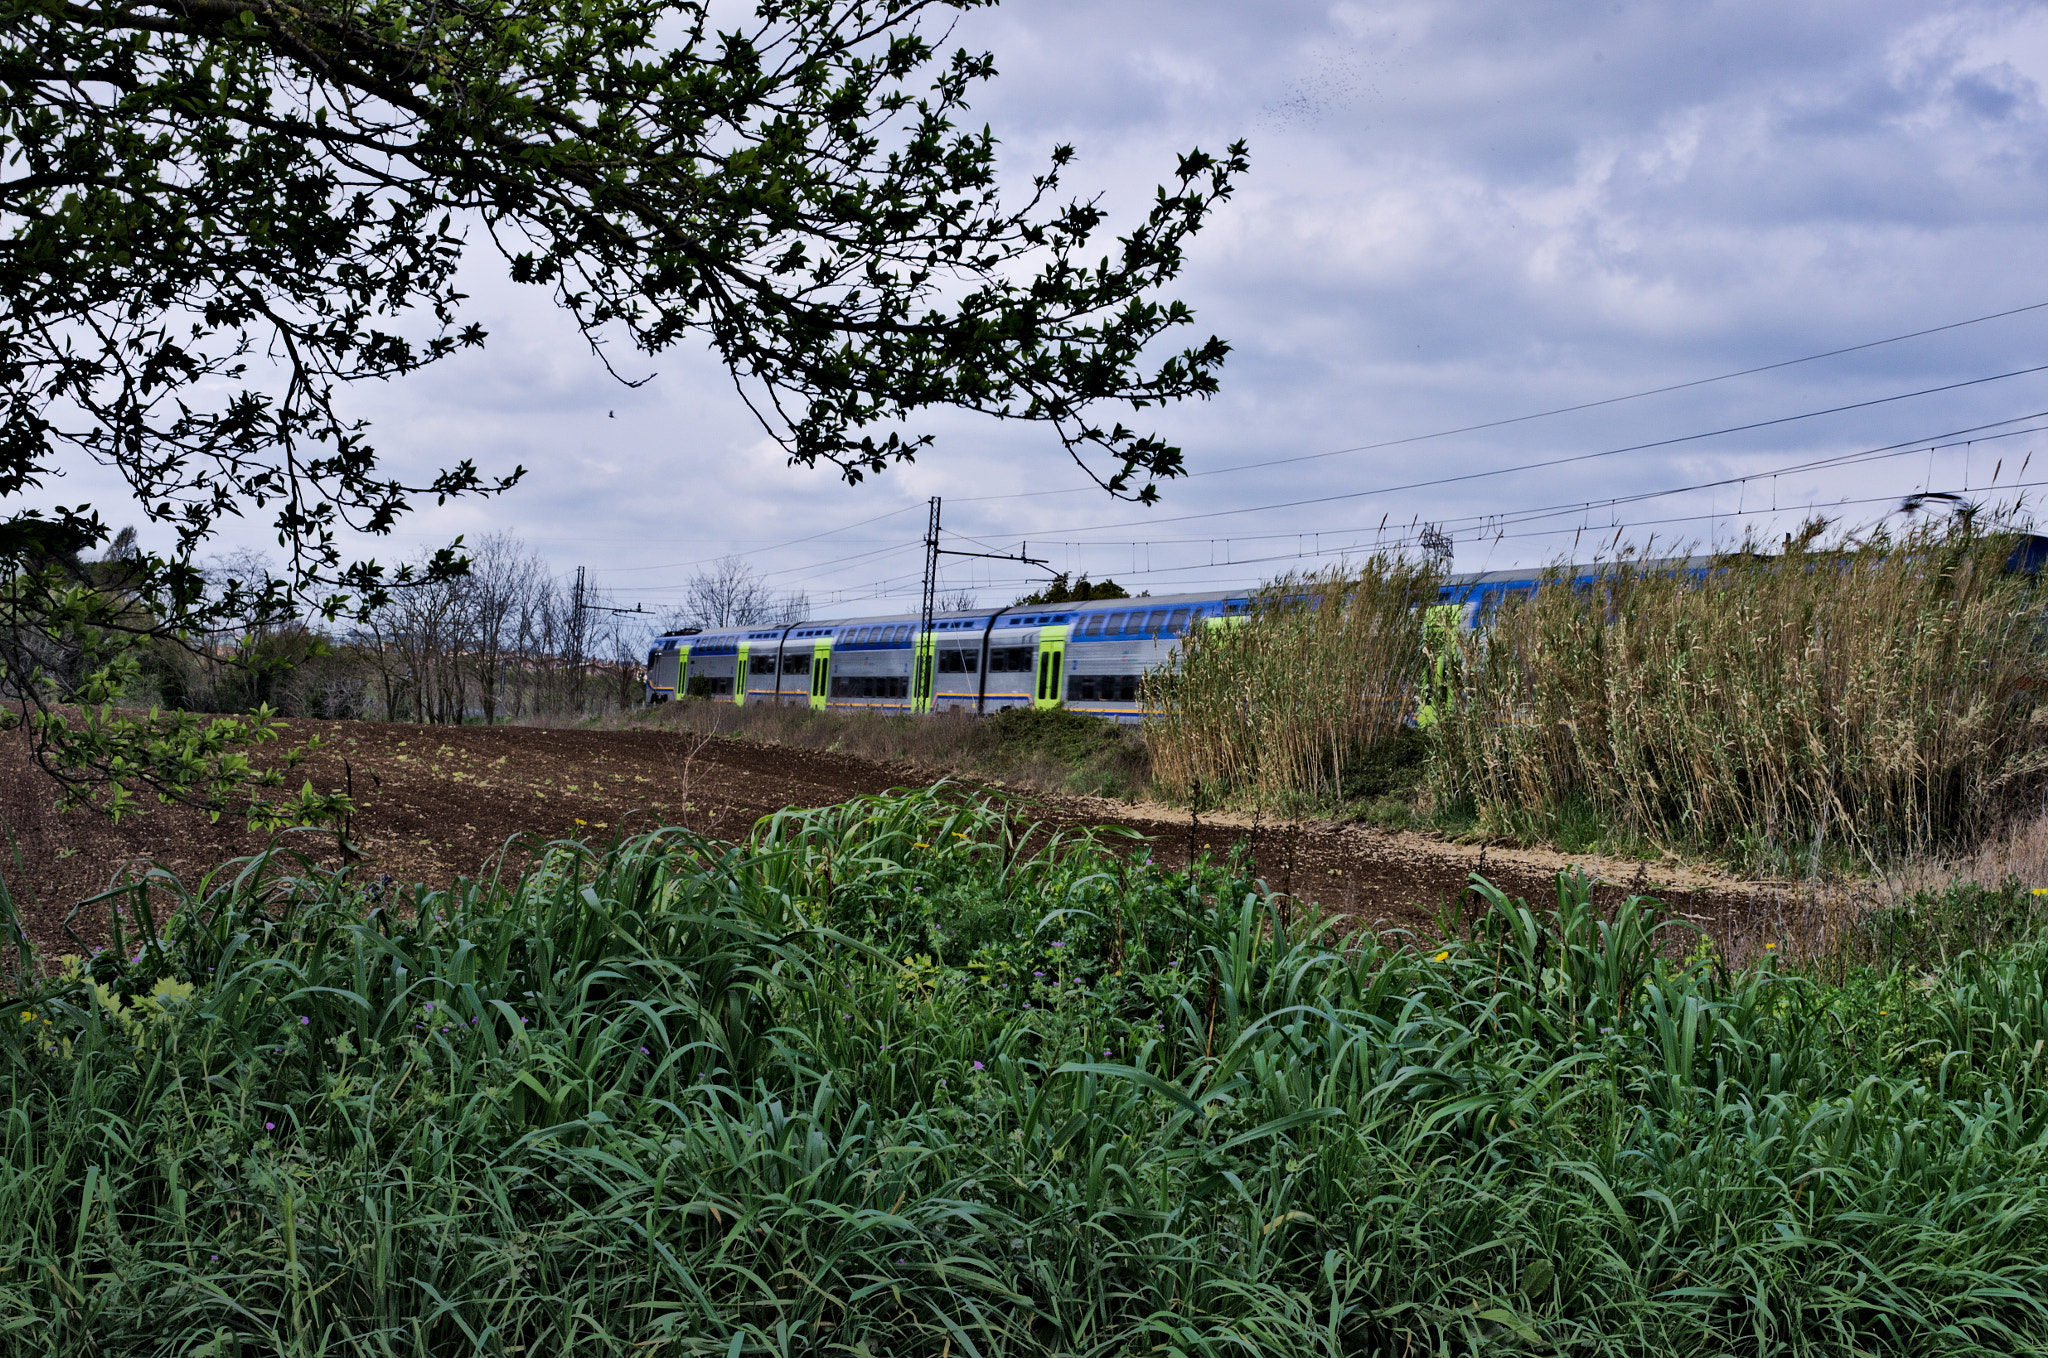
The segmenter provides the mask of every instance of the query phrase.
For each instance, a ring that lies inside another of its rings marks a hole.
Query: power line
[[[904,513],[915,506],[906,506],[877,516],[787,541],[725,555],[744,557],[782,549],[882,521]],[[684,569],[721,560],[722,556],[682,562],[630,568],[618,568],[618,572]]]
[[[2048,431],[2048,424],[1986,434],[1982,432],[2019,420],[2048,418],[2048,409],[2009,419],[1880,447],[1703,482],[1599,500],[1569,502],[1530,510],[1461,516],[1438,523],[1490,523],[1505,527],[1539,522],[1544,518],[1602,510],[1669,496],[1760,481],[1784,474],[1928,452]],[[1358,551],[1397,549],[1417,541],[1399,537],[1367,544],[1354,541],[1344,545],[1178,566],[1117,571],[1127,578],[1141,578],[1335,556]],[[1361,528],[1311,530],[1218,539],[1160,539],[1105,543],[1061,543],[1070,547],[1186,546],[1207,542],[1267,541],[1275,538],[1364,534],[1373,530]],[[1774,507],[1644,520],[1632,525],[1610,523],[1599,526],[1599,531],[1795,512],[1797,507]],[[1482,541],[1518,540],[1586,531],[1585,527],[1565,527],[1524,533],[1487,532],[1479,535]],[[879,591],[908,580],[908,576],[891,576],[858,588]],[[1837,504],[1881,503],[1898,497],[1894,494],[1833,502]],[[2031,482],[1996,488],[2003,490],[2030,488],[2048,483]]]
[[[1224,474],[1402,446],[1618,404],[1827,359],[2048,308],[2047,301],[1760,366],[1573,405],[1454,428],[1316,453],[1264,460],[1188,473],[1189,478]],[[1084,486],[1065,489],[969,497],[953,497],[958,502],[1006,500],[1078,493],[1095,488]]]
[[[1615,397],[1453,429],[1326,452],[1265,460],[1190,473],[1190,477],[1215,475],[1312,460],[1358,452],[1369,451],[1501,427],[1564,414],[1583,411],[1800,365],[2047,308],[2048,301],[1971,319],[1801,357]]]
[[[1579,454],[1377,488],[1270,504],[1149,520],[1154,524],[1195,521],[1322,504],[1460,483],[1524,471],[1544,469],[1770,427],[1821,417],[2048,371],[2048,364],[1782,417],[1588,453]],[[1082,532],[1143,526],[1129,521],[1045,530],[1049,532]]]

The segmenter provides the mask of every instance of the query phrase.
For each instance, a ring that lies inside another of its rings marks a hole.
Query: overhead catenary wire
[[[1357,544],[1302,553],[1283,553],[1266,556],[1241,558],[1222,563],[1143,569],[1126,574],[1129,579],[1152,578],[1297,560],[1336,558],[1369,549],[1395,550],[1420,543],[1420,535],[1372,544]],[[1760,508],[1600,525],[1596,533],[1602,537],[1644,528],[1771,515],[1786,512],[1782,509]],[[859,597],[886,598],[905,597],[912,577],[903,576],[848,588],[845,593]],[[1504,534],[1499,537],[1510,540],[1584,534],[1583,526],[1566,526],[1519,534]],[[1896,493],[1877,496],[1839,499],[1828,503],[1828,508],[1898,502]],[[1211,588],[1242,591],[1258,587],[1241,579],[1215,584],[1190,583],[1189,591]],[[1014,588],[1043,583],[1033,577],[986,580],[988,588]],[[2048,487],[2048,479],[2017,483],[2005,489],[2015,490]],[[886,592],[901,585],[898,594]]]
[[[1565,514],[1573,515],[1682,494],[1731,486],[1806,470],[1828,469],[2005,439],[2048,430],[2048,425],[2025,425],[2016,429],[2001,429],[2003,425],[2048,418],[2048,409],[2009,418],[1920,437],[1910,440],[1776,466],[1716,479],[1599,499],[1576,500],[1525,510],[1487,512],[1432,520],[1438,529],[1482,523],[1502,528]],[[1070,549],[1160,547],[1274,540],[1308,535],[1357,537],[1376,530],[1361,528],[1298,529],[1266,534],[1236,534],[1222,538],[1156,538],[1127,541],[1053,542]],[[1385,543],[1383,538],[1378,544],[1353,543],[1325,550],[1296,552],[1293,556],[1306,559],[1362,550]],[[1231,558],[1215,565],[1226,567],[1290,559],[1289,553],[1252,558]],[[1178,572],[1203,568],[1197,566],[1162,568]],[[1504,535],[1490,531],[1483,536],[1495,541]],[[959,533],[962,540],[980,542],[981,538]],[[897,550],[910,551],[915,543],[901,543]],[[1132,578],[1155,572],[1123,572]],[[1510,540],[1534,535],[1506,535]]]
[[[2047,371],[2048,365],[2041,365],[1754,422],[1587,453],[1575,454],[1396,485],[1269,504],[1130,522],[1093,524],[1040,530],[1048,534],[1100,532],[1121,528],[1207,520],[1339,502],[1549,468],[1765,428],[1947,392]],[[1198,472],[1196,476],[1313,460],[1348,452],[1366,451],[1503,426],[1624,402],[1798,365],[2048,308],[2044,302],[1764,365],[1589,402],[1509,418],[1322,453],[1299,455]],[[879,515],[769,545],[726,555],[753,556],[815,541],[904,514],[918,506],[906,505]],[[768,571],[769,576],[808,575],[832,565],[851,563],[889,554],[914,544],[893,544],[823,562]],[[688,568],[720,559],[711,556],[700,560],[645,567],[620,568],[627,571]],[[1143,538],[1127,544],[1134,550],[1198,539]],[[1785,470],[1807,470],[1877,453],[1868,451],[1838,459],[1825,459]],[[963,502],[1026,498],[1021,495],[953,497]],[[1727,477],[1701,486],[1741,484],[1749,477]],[[1063,543],[1071,552],[1108,544],[1100,543]],[[1678,488],[1603,503],[1681,493]],[[959,533],[964,540],[980,542],[979,536]],[[1150,574],[1134,569],[1131,574]]]
[[[1196,521],[1281,510],[1464,483],[1526,471],[1541,470],[1787,424],[1985,384],[2048,371],[2047,364],[1805,412],[1586,453],[1575,454],[1373,488],[1262,505],[1182,515],[1137,522],[1128,521],[1057,528],[1048,532],[1087,532],[1168,523]]]
[[[1227,474],[1415,444],[1609,406],[1787,368],[2020,315],[2048,308],[2046,301],[1790,359],[1620,395],[1494,420],[1309,454],[1258,460],[1227,467],[1204,469],[1188,473],[1189,478]],[[1018,499],[1077,493],[1095,489],[1092,485],[1050,490],[952,498],[960,502]]]

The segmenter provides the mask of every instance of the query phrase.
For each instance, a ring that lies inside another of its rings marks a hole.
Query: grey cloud
[[[979,99],[1015,176],[1035,172],[1051,144],[1071,139],[1082,154],[1068,185],[1129,220],[1187,147],[1250,137],[1253,173],[1195,248],[1177,293],[1236,348],[1218,399],[1136,417],[1182,441],[1196,470],[1403,437],[1678,382],[2048,298],[2048,155],[2040,90],[2048,49],[2025,8],[1992,3],[1859,2],[1322,4],[1298,0],[1014,0],[961,18],[953,42],[995,50],[1003,77]],[[1091,493],[992,502],[968,498],[1083,486],[1044,431],[951,415],[920,422],[941,437],[933,455],[857,489],[779,464],[714,364],[700,353],[621,358],[621,367],[662,375],[638,393],[614,385],[540,293],[515,289],[479,254],[475,292],[495,343],[426,379],[361,394],[380,441],[405,466],[454,455],[534,466],[533,485],[490,507],[423,514],[419,533],[510,523],[555,556],[659,589],[667,577],[641,568],[749,549],[899,508],[896,519],[760,558],[777,571],[898,543],[898,556],[777,577],[822,599],[833,583],[868,584],[914,571],[923,496],[948,496],[948,524],[993,542],[1194,538],[1200,543],[1153,548],[1153,566],[1206,558],[1208,537],[1335,530],[1492,513],[1668,486],[2048,408],[2048,382],[2034,378],[1726,439],[1436,490],[1172,526],[1171,518],[1649,441],[2019,367],[2048,340],[2048,313],[1670,396],[1406,447],[1172,484],[1159,510],[1120,508]],[[1780,479],[1784,505],[1973,477],[2020,441],[1842,474]],[[1539,560],[1570,546],[1570,534],[1489,545],[1468,533],[1460,561]],[[1754,507],[1756,486],[1655,503],[1665,518]],[[1087,570],[1128,573],[1140,550],[1057,548]],[[1136,578],[1140,584],[1257,579],[1261,567]]]

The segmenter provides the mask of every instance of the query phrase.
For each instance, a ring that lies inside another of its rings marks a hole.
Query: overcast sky
[[[1588,556],[1611,540],[1706,543],[1784,530],[1811,506],[1866,523],[1918,489],[1972,493],[2048,478],[2048,432],[2046,373],[1999,377],[2048,362],[2048,309],[1569,414],[1449,431],[1649,391],[2048,302],[2048,11],[2032,5],[1740,0],[1326,4],[1281,0],[1012,0],[960,23],[955,42],[995,52],[1001,76],[975,99],[1020,175],[1063,140],[1080,150],[1068,186],[1095,191],[1128,223],[1185,149],[1249,140],[1253,168],[1195,245],[1176,294],[1234,348],[1216,400],[1137,417],[1183,444],[1191,471],[1150,510],[1107,501],[1041,430],[949,416],[926,423],[940,442],[921,462],[849,489],[826,472],[787,468],[705,354],[677,351],[627,367],[659,374],[638,391],[615,385],[539,292],[516,291],[481,250],[473,286],[491,347],[362,397],[379,445],[401,467],[470,455],[488,471],[525,463],[528,482],[506,498],[417,515],[400,550],[455,532],[512,531],[566,572],[584,564],[623,602],[672,606],[697,563],[734,551],[831,617],[914,608],[926,496],[944,496],[947,529],[1158,594],[1260,579],[1432,520],[1452,533],[1461,571]],[[999,603],[1022,591],[1018,568],[956,563],[944,580]],[[1775,470],[1889,445],[1904,454],[1822,471]],[[1747,483],[1610,505],[1624,497],[1747,475]],[[1508,474],[1474,474],[1647,444],[1664,445]],[[1966,382],[1976,384],[1811,418],[1786,418]]]

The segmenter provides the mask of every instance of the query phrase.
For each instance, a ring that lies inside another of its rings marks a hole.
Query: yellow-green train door
[[[1040,629],[1039,637],[1038,676],[1034,706],[1041,709],[1061,706],[1065,647],[1069,628],[1065,626],[1047,626]]]
[[[689,670],[691,646],[687,640],[679,644],[675,688],[673,696],[679,700],[689,695]]]
[[[832,640],[828,637],[815,641],[811,668],[810,707],[815,710],[822,710],[828,705]]]
[[[744,705],[749,675],[749,657],[750,643],[742,640],[738,645],[732,699],[735,705]]]
[[[932,710],[935,669],[935,634],[931,632],[919,632],[915,643],[911,687],[913,713],[928,713]]]
[[[1462,611],[1457,605],[1432,605],[1425,610],[1423,636],[1423,680],[1421,697],[1415,716],[1417,727],[1427,728],[1441,721],[1450,705],[1455,685],[1458,641]]]

